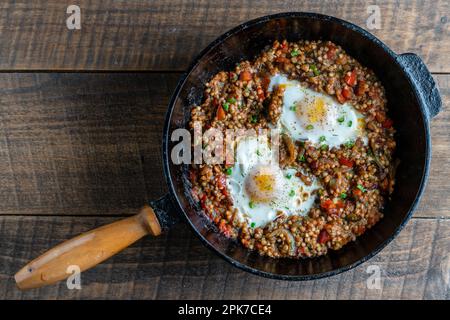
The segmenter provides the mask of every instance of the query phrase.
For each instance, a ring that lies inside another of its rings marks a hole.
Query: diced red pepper
[[[281,45],[281,48],[284,52],[288,47],[288,46],[287,42],[283,42]]]
[[[363,96],[361,95],[365,94],[366,90],[365,86],[365,82],[364,80],[360,80],[358,83],[357,89],[356,91],[356,95],[359,96]]]
[[[336,55],[336,47],[333,45],[328,45],[327,58],[330,60],[334,60]]]
[[[207,209],[206,205],[207,195],[205,194],[203,194],[202,199],[201,197],[200,202],[202,209],[206,211]]]
[[[321,207],[326,210],[327,214],[330,215],[334,215],[338,214],[338,209],[337,211],[336,205],[332,200],[328,199],[321,203]]]
[[[353,70],[350,74],[346,74],[344,78],[345,83],[348,85],[352,87],[356,85],[357,81],[356,76],[356,70]]]
[[[340,157],[342,158],[339,158],[339,163],[342,165],[344,165],[351,168],[352,166],[353,168],[354,163],[353,161],[348,159],[344,157]]]
[[[356,188],[352,190],[353,195],[358,198],[362,196],[362,191]]]
[[[327,230],[323,229],[319,233],[317,241],[321,244],[323,244],[329,241],[331,238]]]
[[[231,235],[231,226],[227,224],[225,220],[221,220],[220,224],[219,225],[219,229],[225,236],[230,237]]]
[[[305,252],[305,247],[299,247],[297,250],[297,255],[301,255],[301,256],[305,255],[306,251]]]
[[[337,200],[335,204],[336,208],[340,209],[345,207],[345,205],[344,201],[340,200]]]
[[[347,100],[351,98],[353,94],[352,89],[348,87],[344,87],[342,90],[342,94],[345,99]]]
[[[250,71],[245,70],[240,73],[240,80],[243,81],[250,81],[252,79],[252,75]]]
[[[289,62],[289,59],[283,56],[279,56],[281,57],[278,57],[274,60],[278,63],[285,63]]]
[[[334,207],[334,205],[335,205],[333,201],[329,199],[326,200],[322,202],[321,203],[321,207],[325,209],[328,209]]]
[[[217,110],[217,119],[220,120],[224,120],[226,118],[226,114],[222,106],[220,104]]]
[[[383,128],[387,128],[387,129],[392,127],[393,123],[393,121],[392,120],[388,118],[388,119],[385,120],[382,124]]]
[[[345,103],[346,99],[342,94],[342,91],[338,91],[340,90],[336,91],[336,96],[338,100],[341,104]]]
[[[264,91],[267,92],[268,89],[270,84],[270,78],[268,77],[263,77],[261,81],[261,84]]]
[[[384,112],[380,111],[378,111],[377,113],[376,111],[375,117],[378,122],[383,123],[386,119],[386,114]]]

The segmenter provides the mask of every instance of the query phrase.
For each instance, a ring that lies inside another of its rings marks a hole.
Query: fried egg
[[[330,147],[338,147],[342,144],[356,140],[359,136],[365,144],[367,142],[367,135],[365,132],[365,123],[363,115],[356,110],[353,106],[347,103],[341,104],[336,101],[329,96],[301,86],[300,82],[293,80],[289,80],[285,75],[279,74],[272,76],[269,86],[269,92],[276,86],[283,86],[285,89],[284,93],[282,111],[280,119],[280,125],[288,134],[293,140],[309,140],[312,144],[319,145],[327,145]]]
[[[316,195],[312,192],[320,187],[315,179],[309,187],[296,175],[297,170],[293,168],[281,169],[276,160],[266,137],[246,137],[236,141],[235,161],[227,178],[227,187],[234,206],[238,211],[238,218],[242,221],[247,221],[251,227],[259,227],[265,225],[282,214],[288,215],[306,215],[314,203]]]

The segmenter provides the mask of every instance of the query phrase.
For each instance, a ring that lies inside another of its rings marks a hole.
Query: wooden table
[[[183,1],[179,0],[142,2],[114,1],[75,1],[81,8],[81,30],[67,30],[66,25],[66,2],[53,1],[3,1],[0,10],[0,298],[124,298],[152,299],[179,298],[202,299],[222,298],[243,299],[252,298],[301,299],[392,298],[449,299],[450,235],[450,62],[449,1],[401,1],[389,0],[377,1],[381,15],[381,30],[370,30],[397,53],[415,52],[423,58],[439,85],[445,109],[432,121],[433,159],[428,187],[418,209],[398,238],[373,259],[353,270],[327,279],[305,282],[283,282],[258,277],[233,268],[204,247],[185,225],[179,225],[167,234],[157,238],[146,238],[94,269],[82,273],[82,290],[68,290],[65,283],[23,293],[16,289],[12,276],[22,265],[56,244],[77,234],[135,212],[146,201],[162,195],[167,191],[162,172],[160,146],[163,118],[171,94],[181,73],[197,53],[211,41],[228,29],[251,18],[283,11],[312,11],[340,17],[366,28],[367,6],[364,1],[205,1]],[[368,265],[378,265],[381,269],[381,289],[367,289]]]

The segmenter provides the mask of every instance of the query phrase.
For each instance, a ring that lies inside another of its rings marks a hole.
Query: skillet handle
[[[150,235],[157,236],[161,234],[163,228],[167,228],[176,221],[163,211],[163,209],[170,209],[169,196],[167,196],[150,203],[152,207],[148,206],[144,206],[138,214],[92,230],[64,242],[51,249],[29,263],[16,273],[15,278],[17,286],[21,289],[27,289],[36,288],[51,284],[67,278],[71,275],[69,266],[76,266],[82,271],[89,269],[109,258],[127,247],[146,235]]]
[[[440,112],[442,108],[442,103],[438,88],[431,74],[422,60],[418,55],[411,53],[406,53],[398,55],[398,60],[411,76],[414,83],[424,104],[428,119],[430,120]]]

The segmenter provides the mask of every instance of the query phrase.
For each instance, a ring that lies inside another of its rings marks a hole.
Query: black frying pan
[[[309,280],[334,275],[352,268],[370,259],[394,239],[407,222],[415,209],[423,193],[429,170],[431,156],[430,121],[441,110],[441,100],[435,82],[423,62],[417,55],[410,53],[397,55],[370,33],[351,23],[333,17],[311,13],[282,13],[256,19],[238,26],[218,38],[203,50],[180,80],[169,105],[166,117],[162,144],[164,171],[170,193],[158,200],[150,202],[163,229],[168,228],[182,216],[205,245],[234,266],[258,275],[284,280]],[[242,247],[238,242],[224,237],[202,213],[197,203],[191,197],[187,166],[175,165],[169,160],[172,146],[171,135],[174,129],[187,127],[191,106],[201,102],[205,83],[216,73],[222,70],[230,70],[241,60],[252,59],[267,45],[271,44],[275,39],[294,41],[302,39],[317,39],[330,40],[342,46],[349,54],[374,71],[385,87],[391,117],[395,122],[397,147],[396,156],[401,161],[396,173],[396,183],[392,199],[386,206],[384,218],[361,236],[338,251],[331,251],[325,256],[300,260],[263,257]],[[19,287],[26,288],[42,285],[43,263],[45,259],[46,276],[52,279],[43,284],[51,283],[61,278],[52,275],[48,263],[48,258],[57,249],[58,254],[67,247],[74,246],[71,240],[53,249],[24,267],[16,276]],[[107,255],[98,244],[92,244],[103,256],[87,267],[93,266],[119,250]],[[77,237],[78,241],[91,233]]]

